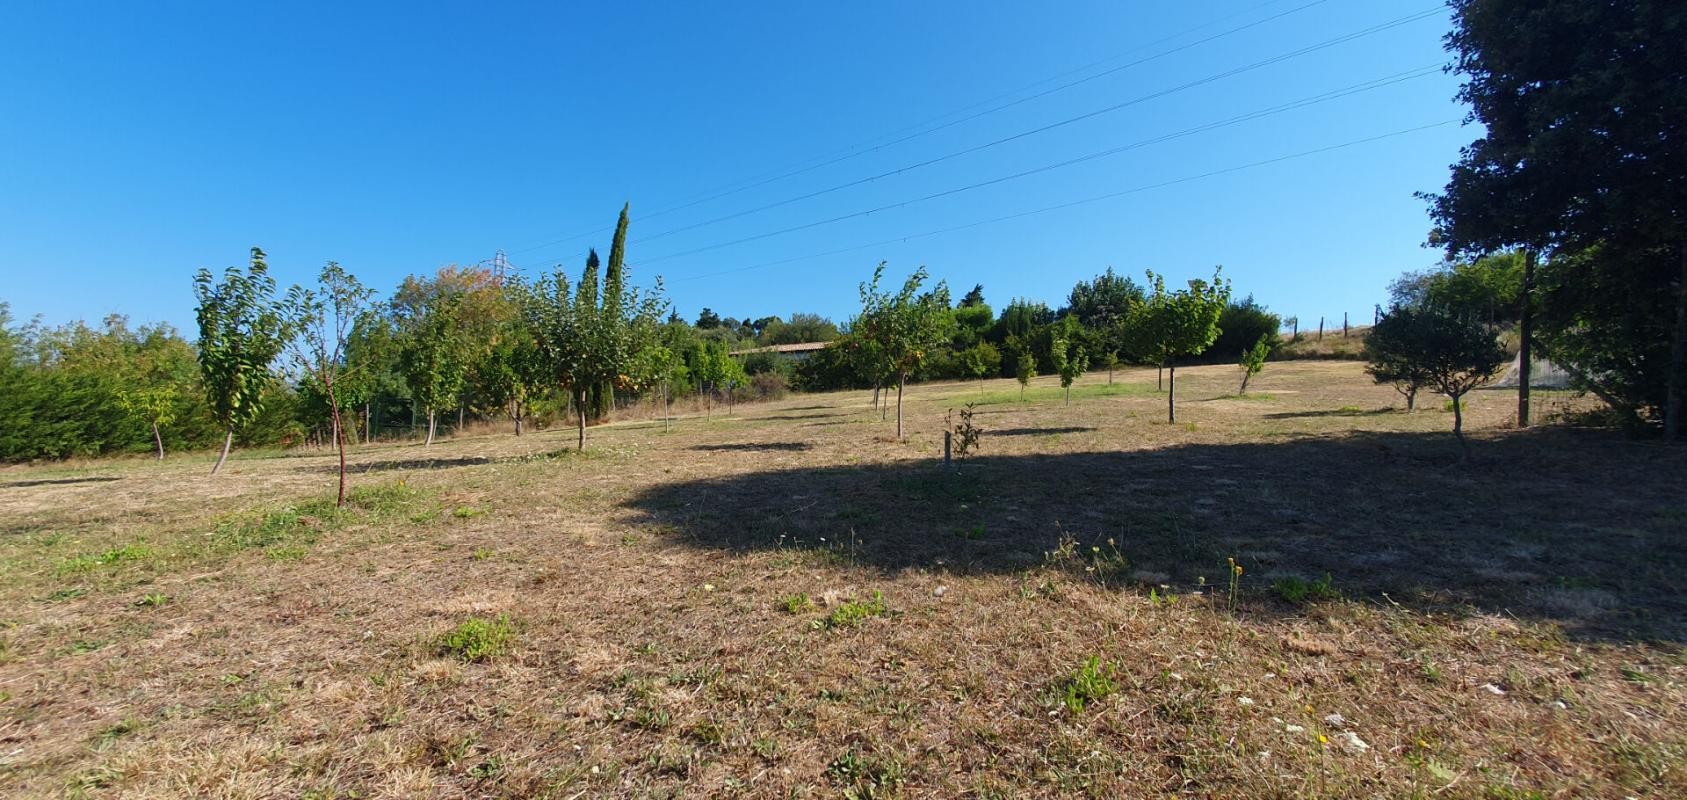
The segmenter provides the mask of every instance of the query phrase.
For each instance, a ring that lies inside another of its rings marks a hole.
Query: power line
[[[647,220],[874,152],[1024,103],[1230,36],[1322,4],[1329,0],[1316,0],[1276,14],[1077,80],[1067,83],[933,127],[863,149],[856,149],[887,136],[896,136],[905,131],[919,128],[1069,75],[1075,74],[1274,4],[1282,0],[1271,0],[1245,10],[1156,40],[1091,63],[989,98],[919,123],[865,140],[835,153],[843,153],[833,158],[830,153],[804,160],[755,178],[743,185],[729,183],[699,198],[643,215]],[[509,251],[518,254],[571,241],[586,236],[612,230],[611,227],[598,227],[542,243]],[[816,158],[825,160],[809,165]]]
[[[859,245],[782,259],[731,269],[677,278],[667,282],[674,283],[696,280],[761,269],[817,258],[841,254],[971,229],[1153,190],[1340,150],[1459,123],[1458,118],[1348,141],[1336,144],[1169,180],[1083,198],[1058,204],[948,227],[886,239]]]
[[[976,145],[879,173],[759,206],[638,238],[632,243],[642,243],[742,217],[919,169],[1120,110],[1333,47],[1434,16],[1442,11],[1443,5],[1408,15],[1201,78]],[[801,229],[808,225],[718,245],[734,244]],[[862,215],[856,214],[816,223],[823,224]]]
[[[862,217],[972,190],[1117,154],[1150,145],[1173,140],[1381,88],[1439,72],[1439,65],[1431,65],[1387,76],[1186,129],[1090,153],[1045,165],[912,198],[749,236],[664,255],[646,260],[646,264],[699,253]]]

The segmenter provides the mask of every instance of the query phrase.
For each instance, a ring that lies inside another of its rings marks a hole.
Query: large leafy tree
[[[1583,0],[1452,0],[1456,23],[1446,42],[1465,81],[1459,93],[1486,132],[1463,150],[1444,192],[1428,197],[1436,229],[1431,239],[1453,255],[1480,255],[1512,247],[1545,250],[1558,260],[1601,247],[1601,259],[1570,261],[1556,267],[1562,293],[1543,293],[1542,302],[1582,303],[1593,283],[1642,300],[1648,323],[1637,327],[1606,318],[1612,310],[1627,318],[1629,310],[1596,303],[1556,310],[1543,308],[1543,338],[1575,339],[1549,349],[1548,355],[1573,368],[1607,396],[1641,414],[1662,416],[1666,437],[1679,436],[1687,383],[1687,179],[1687,35],[1687,5],[1669,0],[1588,3]],[[1667,352],[1667,356],[1636,365],[1621,384],[1607,383],[1601,364],[1622,359],[1623,352]],[[1672,271],[1656,268],[1658,258],[1674,264]],[[1571,328],[1548,329],[1569,320]]]
[[[1212,280],[1190,279],[1185,289],[1167,291],[1163,276],[1147,271],[1150,293],[1145,302],[1135,307],[1124,324],[1126,348],[1144,361],[1168,367],[1168,422],[1175,423],[1175,385],[1177,360],[1198,355],[1212,345],[1219,333],[1218,323],[1229,297],[1229,283],[1216,268]]]
[[[920,292],[929,275],[923,267],[914,271],[895,293],[879,288],[887,264],[881,261],[870,280],[861,284],[862,313],[854,325],[862,337],[873,344],[881,373],[895,378],[897,389],[897,437],[904,438],[903,392],[907,378],[937,349],[947,345],[953,318],[949,311],[949,296],[946,284],[941,281],[929,291]]]
[[[1463,395],[1489,380],[1506,359],[1505,353],[1483,322],[1433,307],[1395,306],[1371,329],[1366,342],[1368,369],[1378,381],[1432,388],[1450,399],[1454,410],[1454,433],[1462,448],[1469,449],[1462,433]]]
[[[354,326],[366,311],[374,294],[336,262],[330,261],[320,270],[316,289],[295,285],[289,291],[285,305],[290,325],[296,332],[290,347],[296,365],[324,395],[330,418],[332,435],[338,456],[338,482],[336,505],[344,505],[346,490],[346,444],[344,411],[351,403],[362,399],[344,395],[346,373],[356,368],[346,362],[348,340]]]
[[[275,296],[276,283],[269,273],[263,250],[253,246],[247,269],[229,267],[219,282],[208,269],[199,269],[194,281],[199,336],[197,343],[202,384],[211,413],[225,432],[224,446],[211,474],[218,472],[230,453],[236,429],[259,417],[265,392],[276,379],[272,367],[291,337],[284,310]]]

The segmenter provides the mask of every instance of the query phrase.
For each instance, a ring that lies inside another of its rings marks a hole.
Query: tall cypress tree
[[[619,307],[623,292],[624,280],[626,236],[629,223],[629,204],[624,204],[619,216],[612,242],[604,275],[603,292],[603,309],[605,318],[618,319],[621,311]],[[594,420],[606,417],[612,411],[614,396],[614,381],[607,381],[593,387],[590,400],[590,415]]]

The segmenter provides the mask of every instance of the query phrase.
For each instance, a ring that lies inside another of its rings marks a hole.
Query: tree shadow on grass
[[[1286,412],[1276,412],[1263,415],[1267,419],[1290,419],[1340,417],[1356,417],[1388,415],[1401,412],[1391,407],[1366,410],[1355,408],[1346,408],[1310,411]]]
[[[633,523],[673,526],[688,545],[727,551],[851,545],[845,556],[858,566],[889,571],[932,568],[966,572],[1010,572],[1037,566],[1069,535],[1084,553],[1113,539],[1141,581],[1189,588],[1202,576],[1217,581],[1232,555],[1247,567],[1244,589],[1263,599],[1274,581],[1291,576],[1313,579],[1328,573],[1346,597],[1441,611],[1471,609],[1560,622],[1569,634],[1591,640],[1687,641],[1687,609],[1676,570],[1687,558],[1687,501],[1678,488],[1687,455],[1670,448],[1648,448],[1596,433],[1537,429],[1477,441],[1470,462],[1454,466],[1458,448],[1447,435],[1363,434],[1272,443],[1193,445],[1155,450],[969,458],[949,472],[929,461],[768,471],[652,486],[624,504]]]
[[[985,429],[985,435],[991,437],[1020,436],[1036,436],[1091,432],[1098,430],[1098,428],[1087,426],[1064,426],[1060,427],[1027,428],[995,429]]]
[[[397,471],[433,470],[540,461],[545,461],[578,454],[571,446],[553,450],[523,455],[498,457],[472,456],[429,458],[424,457],[347,463],[348,475]],[[323,466],[315,465],[297,467],[296,471],[304,473],[337,474],[339,468],[336,463]]]
[[[804,442],[772,442],[760,443],[751,442],[743,443],[701,444],[688,448],[695,451],[714,452],[728,452],[733,451],[752,452],[775,451],[805,451],[812,448],[811,444]]]
[[[108,482],[120,480],[117,476],[86,476],[64,478],[23,480],[0,483],[0,488],[23,488],[54,485],[65,485],[96,482]]]

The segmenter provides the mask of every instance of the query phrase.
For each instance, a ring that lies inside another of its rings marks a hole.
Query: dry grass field
[[[1687,453],[1603,431],[1561,427],[1509,430],[1513,394],[1478,392],[1471,398],[1472,458],[1460,464],[1440,397],[1407,414],[1352,361],[1270,364],[1246,398],[1235,398],[1235,366],[1179,370],[1179,425],[1167,425],[1152,370],[1087,375],[1065,406],[1053,378],[1038,379],[1024,403],[1012,381],[912,387],[907,442],[897,442],[863,392],[801,396],[673,422],[632,421],[591,429],[586,454],[571,452],[572,430],[355,449],[352,504],[336,512],[327,452],[241,453],[214,479],[206,456],[73,463],[0,469],[0,796],[165,798],[824,797],[1687,797]],[[947,471],[938,464],[946,411],[972,400],[984,432],[980,450]]]

